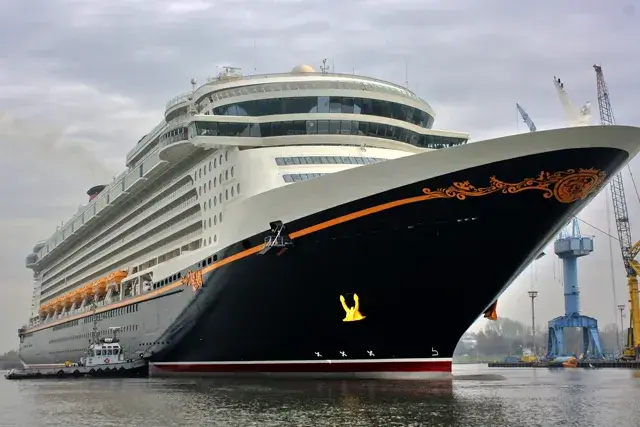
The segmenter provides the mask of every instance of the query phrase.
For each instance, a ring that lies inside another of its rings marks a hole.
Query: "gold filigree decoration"
[[[503,182],[494,176],[490,178],[488,187],[475,187],[469,181],[455,182],[449,188],[441,188],[434,191],[428,188],[423,188],[425,200],[455,198],[463,201],[468,197],[477,197],[499,192],[506,194],[514,194],[529,190],[543,191],[543,197],[548,199],[553,198],[562,203],[570,203],[584,199],[603,185],[606,178],[606,172],[593,168],[587,169],[570,169],[553,173],[541,171],[537,178],[528,178],[516,183]]]
[[[191,286],[194,292],[201,288],[203,285],[203,275],[201,270],[197,270],[195,271],[188,271],[186,275],[182,279],[182,284]]]

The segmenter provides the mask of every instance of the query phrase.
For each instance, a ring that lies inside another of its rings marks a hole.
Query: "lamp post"
[[[535,326],[535,303],[534,301],[538,294],[538,291],[528,291],[528,294],[531,299],[531,304],[532,324],[533,351],[533,355],[537,356],[536,347],[536,343],[535,339],[536,335]]]
[[[618,337],[618,345],[620,349],[622,355],[622,351],[624,344],[621,344],[620,337],[622,337],[623,342],[624,340],[624,321],[623,323],[625,305],[623,304],[618,304],[617,307],[620,312],[620,323],[621,331]]]

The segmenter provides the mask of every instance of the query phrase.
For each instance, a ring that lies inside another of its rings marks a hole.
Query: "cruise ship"
[[[199,85],[194,78],[190,91],[169,101],[162,122],[138,141],[126,157],[126,171],[109,183],[87,183],[88,202],[26,257],[26,267],[34,272],[34,290],[30,320],[19,330],[21,362],[30,367],[79,360],[89,343],[94,325],[102,336],[112,327],[121,327],[120,342],[124,351],[149,360],[151,375],[229,375],[420,379],[450,377],[452,354],[460,337],[479,316],[496,317],[498,297],[572,216],[582,209],[640,149],[640,129],[622,126],[583,126],[469,142],[469,134],[433,129],[435,113],[429,104],[407,88],[386,81],[300,65],[289,72],[246,76],[238,68],[228,68]]]

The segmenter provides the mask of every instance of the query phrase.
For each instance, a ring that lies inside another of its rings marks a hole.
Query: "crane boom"
[[[537,131],[537,129],[533,121],[532,120],[522,107],[517,103],[516,102],[516,107],[520,114],[525,124],[527,124],[528,127],[531,133]]]
[[[617,231],[621,248],[624,265],[628,275],[636,276],[635,270],[630,266],[629,261],[634,258],[631,251],[633,244],[632,240],[625,193],[622,173],[620,172],[611,179],[610,183]],[[594,65],[597,78],[597,89],[600,119],[602,125],[615,125],[615,121],[611,105],[608,88],[604,79],[601,66]]]
[[[640,357],[640,303],[638,289],[638,275],[640,271],[640,264],[634,259],[640,252],[640,242],[633,244],[631,234],[626,197],[621,171],[610,180],[616,226],[625,269],[627,274],[629,293],[629,300],[630,324],[624,356],[630,358],[635,355],[636,358]],[[597,91],[601,125],[614,125],[615,121],[611,105],[608,88],[600,65],[593,65],[597,79]]]

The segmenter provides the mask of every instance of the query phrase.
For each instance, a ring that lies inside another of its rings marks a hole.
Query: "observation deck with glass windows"
[[[342,142],[332,138],[330,144],[355,145],[363,144],[358,137],[368,137],[366,145],[376,145],[376,141],[388,148],[396,143],[398,149],[403,149],[403,143],[418,148],[439,149],[466,143],[470,135],[463,133],[432,130],[435,114],[429,104],[405,88],[386,82],[361,76],[325,73],[316,73],[310,66],[297,66],[291,73],[243,77],[236,68],[233,75],[212,80],[193,91],[189,97],[191,104],[183,106],[193,112],[189,129],[189,138],[210,137],[227,137],[225,144],[234,144],[228,137],[251,138],[279,138],[277,144],[288,143],[280,137],[311,135],[327,135],[342,136]],[[168,118],[175,113],[176,103],[170,103],[167,112]],[[242,145],[270,145],[267,143],[252,143],[250,139],[242,141]]]

